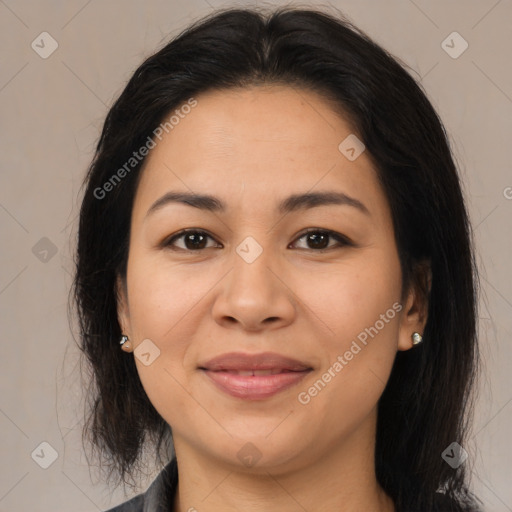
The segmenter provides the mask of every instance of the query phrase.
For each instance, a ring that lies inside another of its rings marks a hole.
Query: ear
[[[128,303],[126,281],[122,277],[118,275],[116,281],[116,292],[117,312],[118,320],[121,330],[121,332],[131,338],[131,327]]]
[[[416,332],[423,336],[424,331],[427,320],[431,286],[432,280],[431,265],[429,261],[423,261],[416,264],[413,271],[408,289],[405,296],[406,297],[403,311],[401,316],[398,339],[398,350],[405,351],[413,347],[412,334]]]

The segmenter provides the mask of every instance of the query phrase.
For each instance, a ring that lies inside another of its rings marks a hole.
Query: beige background
[[[101,511],[126,499],[120,491],[110,492],[87,465],[80,442],[81,410],[75,348],[67,318],[66,300],[70,284],[79,188],[107,110],[141,60],[192,21],[220,6],[250,4],[246,2],[226,4],[215,0],[71,1],[0,0],[0,183],[0,222],[2,246],[0,270],[1,351],[0,364],[0,426],[1,430],[0,511]],[[510,269],[512,197],[512,66],[512,2],[508,0],[421,0],[341,0],[333,3],[364,30],[413,69],[446,124],[462,174],[476,236],[478,259],[482,270],[481,339],[484,367],[472,441],[466,448],[470,455],[467,462],[473,469],[473,486],[491,512],[512,511],[512,440],[512,393],[511,384],[512,282]],[[462,55],[454,60],[442,49],[441,42],[455,30],[470,44]],[[30,45],[45,30],[58,42],[58,48],[47,60],[40,57]],[[59,456],[48,469],[42,469],[30,456],[42,441],[50,444]],[[140,490],[156,475],[150,473]]]

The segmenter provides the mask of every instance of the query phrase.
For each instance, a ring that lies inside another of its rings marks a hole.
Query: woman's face
[[[148,155],[134,203],[126,283],[119,306],[120,324],[135,346],[135,361],[143,387],[157,411],[171,425],[177,452],[188,449],[231,465],[292,468],[367,443],[375,434],[376,405],[388,379],[397,350],[411,348],[411,332],[422,329],[413,309],[413,293],[401,298],[401,273],[389,207],[368,154],[359,145],[350,126],[316,93],[279,86],[211,92],[198,96],[195,108],[185,109]],[[231,366],[245,371],[224,371],[229,362],[215,366],[209,360],[233,352],[249,355],[275,353],[260,366],[253,361],[231,359]],[[164,197],[171,193],[213,196],[216,200],[189,203]],[[276,375],[251,375],[253,367],[270,369]],[[194,231],[187,236],[178,236],[183,229]],[[278,357],[296,359],[297,366]]]

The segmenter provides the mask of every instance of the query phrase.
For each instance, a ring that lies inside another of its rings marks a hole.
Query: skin
[[[274,85],[204,93],[197,97],[198,104],[149,154],[134,201],[126,282],[119,281],[119,321],[134,346],[149,338],[161,353],[148,367],[135,358],[139,376],[147,394],[156,409],[172,428],[179,472],[179,487],[174,504],[176,512],[196,511],[393,511],[393,503],[376,482],[374,462],[377,404],[387,382],[397,350],[410,350],[412,332],[424,332],[426,306],[412,287],[401,297],[402,277],[388,202],[379,184],[370,156],[365,152],[350,162],[337,147],[354,130],[322,97],[313,92]],[[265,400],[253,401],[231,397],[218,390],[197,368],[200,363],[231,350],[252,353],[272,351],[306,362],[314,369],[299,384]],[[345,366],[325,387],[305,405],[298,401],[298,393],[308,390],[351,345],[365,328],[372,326],[397,302],[403,307]],[[341,191],[365,204],[368,215],[349,205],[324,205],[280,215],[275,206],[289,195],[313,191]],[[170,190],[215,195],[227,205],[224,213],[207,211],[173,202],[146,215],[152,204]],[[303,233],[308,227],[329,230],[349,238],[355,245],[341,245],[333,238],[326,238],[323,252]],[[185,228],[196,228],[210,235],[199,250],[182,238],[174,241],[175,250],[162,243]],[[235,250],[250,235],[264,250],[254,262],[248,264]],[[262,456],[253,467],[247,467],[236,454],[250,441]]]

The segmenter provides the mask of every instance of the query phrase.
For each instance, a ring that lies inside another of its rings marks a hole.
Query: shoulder
[[[129,500],[110,509],[105,512],[172,512],[175,492],[177,487],[178,479],[177,465],[176,458],[173,458],[162,470],[144,493],[139,494]]]
[[[144,504],[144,494],[139,494],[131,499],[112,508],[105,512],[142,512]]]

